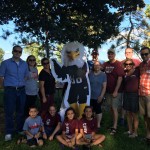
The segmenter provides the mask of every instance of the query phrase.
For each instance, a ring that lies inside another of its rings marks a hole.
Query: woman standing
[[[25,116],[26,118],[29,114],[28,115],[29,109],[30,107],[35,105],[37,99],[38,87],[37,80],[38,82],[38,71],[36,67],[36,60],[35,56],[31,55],[29,56],[28,56],[26,61],[28,65],[29,72],[29,76],[27,77],[25,86],[26,94],[26,99],[25,112]]]
[[[128,132],[130,138],[134,138],[138,136],[137,131],[139,122],[138,120],[139,102],[138,90],[139,82],[139,71],[136,69],[135,69],[133,60],[132,59],[128,59],[124,61],[125,74],[123,82],[124,90],[123,107],[127,112],[127,118],[129,131]]]
[[[105,93],[106,89],[107,78],[105,73],[101,71],[101,66],[99,61],[95,61],[93,66],[93,70],[89,73],[89,77],[91,88],[91,99],[90,103],[91,103],[90,105],[92,106],[94,111],[95,111],[97,120],[97,127],[100,128],[100,125],[102,117],[101,103]]]
[[[41,109],[40,111],[42,119],[48,110],[49,108],[49,106],[54,104],[54,100],[55,86],[55,80],[53,76],[52,75],[50,68],[50,63],[48,58],[43,58],[41,61],[41,63],[43,67],[43,68],[40,73],[39,76],[39,89],[40,87],[39,93],[41,104]]]

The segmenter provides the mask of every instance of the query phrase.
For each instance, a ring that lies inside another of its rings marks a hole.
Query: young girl
[[[96,134],[97,126],[97,122],[96,118],[93,117],[93,110],[91,106],[86,106],[84,110],[84,113],[82,118],[80,119],[79,124],[80,133],[78,135],[76,139],[76,143],[79,145],[84,145],[88,146],[97,145],[101,147],[102,147],[101,144],[105,139],[105,136],[101,134]]]
[[[43,144],[43,139],[47,139],[46,132],[45,134],[44,126],[42,120],[40,116],[38,116],[38,111],[36,107],[32,106],[33,107],[29,108],[29,116],[25,121],[23,128],[24,131],[26,136],[27,136],[27,144],[31,147],[35,147],[37,145],[42,146]]]
[[[45,131],[47,135],[48,136],[50,141],[53,140],[54,136],[58,134],[60,130],[61,126],[61,120],[60,116],[56,111],[56,107],[53,105],[52,104],[49,108],[49,110],[45,116],[44,118],[43,116],[43,120]]]
[[[29,56],[28,56],[26,61],[28,65],[28,68],[30,73],[26,80],[25,88],[26,92],[26,97],[25,112],[25,117],[28,117],[29,113],[28,115],[29,109],[30,107],[35,105],[37,99],[38,85],[37,80],[38,82],[38,71],[36,67],[36,60],[35,56],[31,55]]]
[[[74,149],[75,147],[74,148],[75,142],[75,140],[78,133],[78,121],[79,120],[75,119],[75,111],[74,109],[70,107],[70,108],[67,109],[65,113],[65,119],[62,125],[62,134],[57,136],[58,137],[56,137],[59,142],[66,146]]]

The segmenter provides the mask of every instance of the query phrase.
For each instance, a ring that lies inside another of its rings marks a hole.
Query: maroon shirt
[[[78,129],[78,120],[76,119],[72,119],[74,120],[64,120],[63,124],[62,125],[62,131],[65,131],[66,136],[67,135],[71,135],[75,134],[75,129]]]
[[[103,66],[105,72],[107,76],[107,85],[106,92],[111,94],[112,93],[113,93],[117,83],[118,77],[123,77],[124,73],[124,71],[121,65],[121,62],[120,62],[116,60],[114,63],[110,63],[109,61],[104,63]],[[118,92],[121,92],[121,88],[120,87]]]
[[[59,114],[57,114],[57,112],[55,116],[51,116],[50,113],[47,113],[43,119],[44,126],[46,126],[50,128],[54,128],[59,124],[57,123],[61,122],[61,118]]]
[[[97,122],[96,118],[91,119],[93,120],[88,120],[85,118],[81,118],[79,122],[79,129],[83,129],[84,134],[91,134],[92,132],[96,132],[97,128]]]
[[[135,93],[138,92],[139,84],[139,75],[140,77],[139,69],[135,69],[135,70],[132,75],[128,76],[124,76],[123,82],[124,92],[131,92]]]

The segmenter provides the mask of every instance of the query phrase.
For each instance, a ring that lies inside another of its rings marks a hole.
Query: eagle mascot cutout
[[[64,117],[64,113],[67,107],[73,107],[75,110],[79,118],[82,116],[85,106],[90,104],[90,86],[88,77],[88,73],[89,71],[87,61],[86,62],[85,50],[84,46],[81,43],[77,42],[71,42],[64,45],[61,55],[62,64],[59,64],[55,59],[51,59],[51,65],[52,73],[56,80],[60,82],[66,82],[68,83],[67,86],[61,106],[60,110],[60,114],[62,118]]]

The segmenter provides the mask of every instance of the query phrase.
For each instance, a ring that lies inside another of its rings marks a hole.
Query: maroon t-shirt
[[[61,118],[59,114],[57,112],[55,116],[51,116],[50,113],[47,113],[43,119],[43,121],[44,125],[49,127],[50,128],[54,128],[59,124],[57,123],[61,122]]]
[[[78,129],[78,120],[76,119],[72,119],[74,120],[64,120],[63,124],[62,125],[62,131],[65,131],[66,136],[67,135],[71,135],[75,134],[75,129]]]
[[[81,118],[79,122],[79,129],[83,129],[85,135],[86,134],[91,134],[92,132],[96,132],[97,128],[97,122],[96,118],[91,119],[93,120],[88,120],[85,118]]]
[[[113,93],[117,83],[118,77],[123,77],[124,73],[124,71],[121,65],[121,62],[120,62],[116,60],[114,63],[109,62],[109,61],[104,63],[103,66],[105,72],[107,76],[107,85],[106,92],[109,93]],[[120,86],[118,93],[119,91],[120,93],[122,89],[121,88]]]
[[[139,84],[139,77],[140,75],[138,67],[137,70],[136,68],[132,75],[128,76],[125,75],[123,81],[124,92],[131,92],[135,93],[138,92]]]

